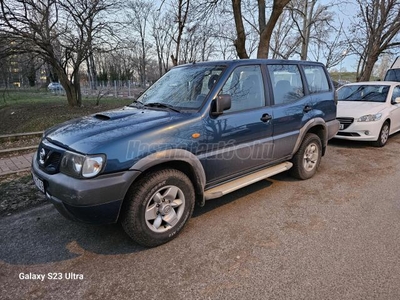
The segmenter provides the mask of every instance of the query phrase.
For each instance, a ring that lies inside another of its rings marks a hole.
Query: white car
[[[338,89],[337,119],[340,123],[340,128],[335,138],[340,139],[367,141],[373,142],[375,146],[381,147],[385,145],[390,135],[400,130],[400,82],[378,81],[376,82],[362,82],[347,84]]]
[[[63,91],[63,88],[61,84],[57,82],[51,82],[48,86],[48,90],[53,92],[58,91]]]

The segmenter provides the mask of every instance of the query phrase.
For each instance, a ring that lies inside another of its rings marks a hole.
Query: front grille
[[[347,128],[354,122],[354,118],[338,118],[336,119],[340,122],[341,126],[340,130],[343,130]]]
[[[49,174],[54,174],[59,172],[59,170],[61,159],[61,153],[49,148],[45,147],[41,144],[37,153],[37,160],[39,164],[39,167],[44,171]]]

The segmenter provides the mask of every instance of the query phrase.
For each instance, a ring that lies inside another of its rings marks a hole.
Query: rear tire
[[[316,172],[321,160],[322,154],[322,144],[320,138],[315,134],[311,133],[307,133],[304,138],[300,147],[292,159],[293,166],[289,171],[292,176],[298,179],[302,179],[303,180],[311,178]]]
[[[373,145],[377,147],[381,147],[385,146],[388,140],[389,136],[390,129],[390,125],[388,121],[385,121],[380,131],[377,141],[373,142]]]
[[[174,169],[166,169],[147,174],[131,187],[126,197],[122,212],[121,223],[126,233],[136,242],[141,245],[148,247],[155,247],[170,241],[178,235],[192,214],[194,208],[195,198],[193,185],[189,178],[182,172]]]

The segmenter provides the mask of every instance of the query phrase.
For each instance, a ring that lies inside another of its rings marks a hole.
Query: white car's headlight
[[[368,122],[377,121],[381,119],[382,115],[381,113],[376,113],[378,114],[371,114],[362,116],[356,120],[359,122]]]
[[[100,173],[105,165],[106,159],[105,155],[102,154],[86,156],[66,151],[62,159],[61,163],[60,172],[76,177],[80,177],[89,178],[94,177]]]

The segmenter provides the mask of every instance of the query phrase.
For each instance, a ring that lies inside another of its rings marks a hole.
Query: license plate
[[[340,124],[339,130],[343,130],[344,128],[344,124]]]
[[[36,186],[42,193],[45,193],[44,183],[43,180],[42,180],[36,176],[37,175],[31,174],[33,175],[33,179]]]

